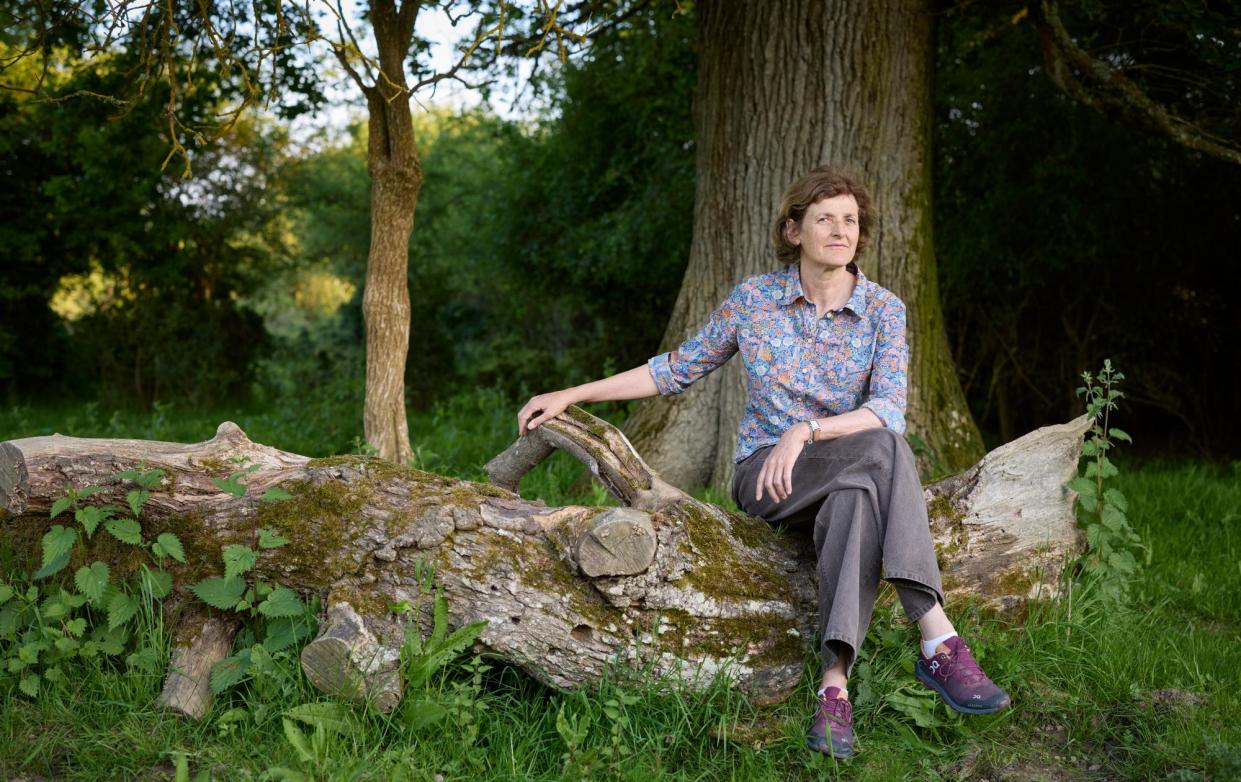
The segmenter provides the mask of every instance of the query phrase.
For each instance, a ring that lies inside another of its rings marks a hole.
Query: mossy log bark
[[[615,428],[574,407],[517,442],[487,466],[494,484],[458,480],[355,455],[314,460],[253,443],[233,423],[222,424],[214,439],[193,445],[51,436],[0,443],[0,539],[34,570],[52,503],[70,487],[105,486],[88,501],[123,506],[126,489],[115,473],[139,466],[161,468],[168,476],[143,508],[144,535],[172,531],[184,541],[188,561],[173,571],[177,588],[167,605],[188,623],[177,631],[191,657],[211,613],[189,596],[187,584],[219,572],[223,546],[253,541],[257,527],[272,526],[293,542],[260,557],[257,575],[324,598],[325,613],[319,636],[303,650],[302,664],[312,682],[324,689],[392,708],[401,696],[397,664],[405,620],[390,611],[401,600],[425,607],[418,621],[429,627],[429,601],[418,601],[417,563],[435,563],[435,581],[448,602],[451,626],[486,620],[479,649],[518,666],[552,687],[571,688],[596,683],[610,666],[637,667],[696,688],[723,672],[761,702],[787,697],[801,677],[814,622],[813,559],[804,536],[774,533],[764,522],[690,497],[656,476]],[[969,471],[926,489],[948,594],[968,593],[1002,608],[1054,586],[1063,563],[1079,546],[1070,495],[1062,486],[1077,465],[1084,420],[1041,430],[994,452]],[[574,452],[625,507],[550,507],[512,491],[522,476],[557,447]],[[183,658],[170,677],[171,707],[189,715],[206,712],[205,678],[197,674],[198,690],[186,685],[192,661]],[[97,533],[76,560],[107,560],[115,574],[138,567],[142,554]],[[228,475],[237,456],[258,465],[242,498],[223,493],[210,479]],[[293,499],[263,504],[256,498],[275,485],[287,490]]]

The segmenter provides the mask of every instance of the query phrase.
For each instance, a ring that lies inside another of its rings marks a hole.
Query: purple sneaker
[[[952,709],[965,714],[990,714],[1010,706],[1010,697],[986,676],[974,659],[967,645],[959,636],[952,636],[940,645],[948,648],[949,652],[941,652],[929,658],[923,657],[920,649],[915,672],[918,679],[939,694]]]
[[[830,686],[819,698],[817,715],[807,735],[806,743],[809,748],[839,759],[847,759],[853,755],[854,737],[851,725],[852,720],[851,705],[847,699],[839,698],[840,688]]]

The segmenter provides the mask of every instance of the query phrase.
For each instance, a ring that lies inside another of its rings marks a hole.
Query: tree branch
[[[1040,0],[1031,17],[1040,34],[1048,74],[1054,83],[1069,95],[1101,113],[1115,113],[1134,120],[1182,145],[1241,166],[1241,148],[1226,140],[1217,138],[1188,120],[1174,114],[1153,100],[1135,83],[1120,71],[1093,57],[1074,42],[1061,21],[1055,0]]]

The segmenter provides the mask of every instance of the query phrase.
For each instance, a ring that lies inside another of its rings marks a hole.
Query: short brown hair
[[[858,203],[859,235],[855,258],[859,257],[869,245],[877,216],[870,194],[855,174],[828,166],[820,166],[792,183],[783,194],[780,207],[773,225],[772,238],[777,259],[786,264],[797,262],[800,257],[800,247],[789,242],[785,234],[785,226],[788,220],[793,220],[800,224],[808,208],[821,200],[841,195],[852,195]]]

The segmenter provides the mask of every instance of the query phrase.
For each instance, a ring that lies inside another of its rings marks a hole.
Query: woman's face
[[[837,268],[846,266],[855,257],[859,235],[859,211],[857,201],[853,195],[845,194],[820,200],[809,207],[799,225],[790,221],[786,229],[788,238],[792,244],[800,246],[801,261],[822,268]]]

